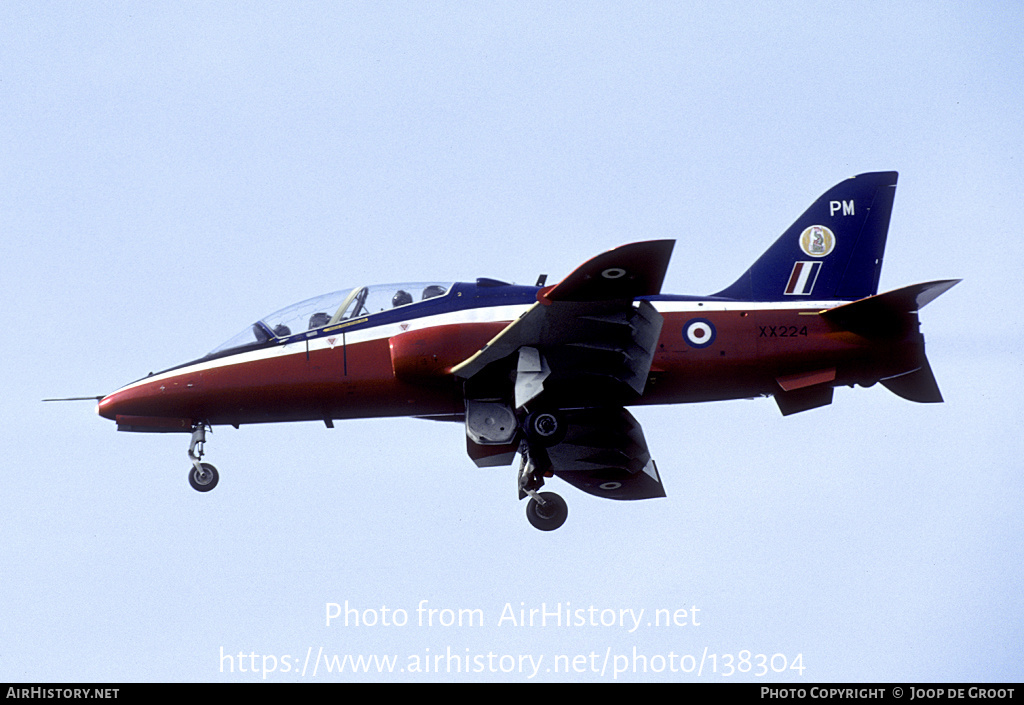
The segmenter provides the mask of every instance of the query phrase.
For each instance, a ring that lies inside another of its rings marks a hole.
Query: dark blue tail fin
[[[875,172],[858,175],[837,184],[816,200],[796,221],[736,282],[715,296],[751,301],[855,300],[876,294],[897,180],[897,172]]]

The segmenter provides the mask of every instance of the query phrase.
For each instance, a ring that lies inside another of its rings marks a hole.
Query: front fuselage
[[[457,284],[443,297],[415,304],[400,311],[383,311],[235,350],[222,351],[132,383],[100,400],[97,412],[127,430],[187,430],[200,423],[214,425],[316,420],[330,424],[333,420],[392,416],[457,417],[465,410],[461,384],[451,373],[452,367],[467,359],[536,303],[537,288],[488,283]],[[755,397],[780,393],[779,378],[825,370],[834,371],[831,384],[867,384],[912,369],[920,336],[916,332],[904,340],[878,343],[840,329],[818,313],[842,302],[756,303],[686,297],[647,296],[664,319],[646,389],[635,404],[667,404]]]

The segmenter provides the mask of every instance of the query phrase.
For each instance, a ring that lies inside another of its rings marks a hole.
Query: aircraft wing
[[[566,435],[560,443],[547,449],[553,472],[556,476],[583,491],[596,496],[620,500],[639,500],[666,496],[656,465],[649,452],[640,425],[626,408],[576,409],[566,413]]]
[[[520,446],[509,422],[514,415],[525,430],[526,455],[540,474],[553,474],[587,493],[613,499],[632,500],[666,496],[656,466],[648,451],[640,425],[622,405],[636,400],[644,391],[664,319],[648,301],[634,302],[635,297],[659,294],[674,244],[671,240],[635,243],[610,250],[584,263],[560,283],[538,291],[538,303],[494,337],[485,347],[452,370],[464,383],[469,454],[479,466],[509,463]],[[533,429],[531,418],[547,415],[558,420],[549,437]],[[496,425],[506,430],[501,439],[489,434]]]
[[[541,291],[539,297],[541,301],[572,301],[631,300],[639,296],[659,294],[675,242],[674,240],[657,240],[629,244],[612,249],[593,258],[576,269],[560,283]]]
[[[514,373],[514,405],[518,410],[543,393],[545,405],[561,408],[575,408],[596,404],[620,404],[643,393],[662,323],[661,316],[647,301],[634,306],[636,296],[659,294],[674,244],[671,239],[630,244],[605,252],[580,266],[561,282],[538,292],[538,303],[504,329],[481,350],[453,369],[454,374],[467,382],[467,397],[510,397],[501,386]]]

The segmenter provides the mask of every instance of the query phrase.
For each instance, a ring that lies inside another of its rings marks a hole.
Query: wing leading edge
[[[640,314],[642,320],[635,320],[633,301],[636,297],[659,294],[674,245],[673,239],[628,244],[608,251],[584,263],[558,284],[539,290],[537,303],[519,319],[511,323],[478,352],[452,369],[457,378],[470,380],[492,364],[507,359],[524,346],[552,348],[574,346],[580,351],[589,343],[593,350],[608,348],[622,337],[623,325],[632,327],[628,337],[653,345],[660,330],[660,315],[650,306]],[[653,341],[648,342],[651,325],[659,326]],[[649,361],[642,371],[644,380],[649,369]],[[635,334],[641,328],[646,330],[646,334]],[[628,354],[620,345],[619,354]],[[613,332],[620,328],[620,336]]]

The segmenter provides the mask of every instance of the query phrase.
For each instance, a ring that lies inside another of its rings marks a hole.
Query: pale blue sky
[[[176,3],[7,3],[0,7],[0,220],[6,251],[0,285],[8,323],[1,350],[8,374],[2,441],[8,478],[0,502],[0,681],[245,681],[260,675],[221,672],[220,651],[304,659],[307,653],[397,655],[400,669],[427,653],[544,656],[537,680],[611,681],[614,661],[601,673],[554,673],[556,655],[718,655],[719,674],[626,673],[619,679],[726,681],[723,654],[802,655],[804,681],[1015,681],[1021,678],[1023,568],[1020,324],[1022,242],[1014,229],[1024,188],[1024,10],[1019,3]],[[555,282],[593,254],[629,241],[670,237],[678,240],[664,291],[702,295],[726,287],[824,190],[849,175],[874,170],[900,171],[882,288],[957,276],[966,280],[922,313],[929,356],[947,403],[914,406],[882,389],[839,389],[833,406],[783,419],[771,400],[636,409],[669,494],[667,499],[619,505],[560,486],[571,512],[564,528],[546,535],[527,525],[511,468],[479,470],[466,458],[461,427],[402,419],[215,429],[206,448],[223,475],[216,491],[201,496],[187,486],[187,437],[116,433],[88,404],[43,405],[43,397],[106,393],[141,376],[202,355],[260,316],[296,301],[358,283],[499,278],[530,284],[544,271]],[[496,623],[505,605],[613,609],[700,608],[699,628],[516,628]],[[347,601],[362,608],[430,606],[481,610],[489,622],[478,628],[325,628],[325,603]],[[513,673],[392,674],[392,680],[529,680]],[[790,672],[731,680],[801,680]],[[294,668],[266,680],[301,681]]]

